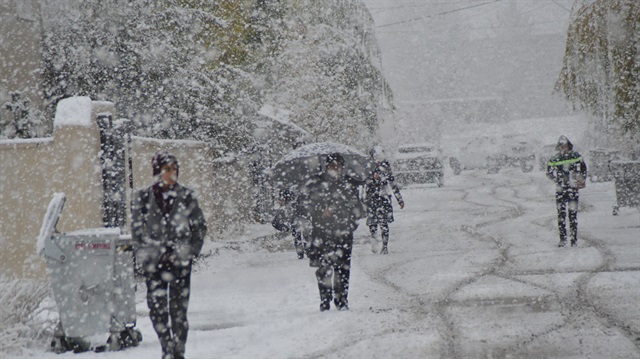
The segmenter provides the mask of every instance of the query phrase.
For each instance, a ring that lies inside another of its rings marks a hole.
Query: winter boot
[[[565,247],[567,243],[567,241],[566,234],[561,233],[560,238],[560,242],[558,243],[558,247]]]
[[[157,327],[163,328],[158,335],[162,350],[162,359],[174,359],[174,339],[171,334],[171,331],[165,326],[160,325]]]
[[[180,340],[176,337],[174,337],[174,344],[173,359],[184,359],[185,355],[186,343]]]
[[[175,358],[174,353],[174,346],[172,340],[161,340],[162,354],[162,359],[173,359]]]
[[[571,243],[571,247],[577,247],[577,240],[572,240]]]
[[[388,254],[388,249],[386,244],[383,244],[382,249],[380,253],[384,255]]]
[[[302,244],[296,244],[296,251],[298,259],[304,259],[304,248]]]
[[[344,299],[342,299],[334,298],[334,304],[336,308],[340,311],[342,311],[349,310],[347,301]]]
[[[378,253],[378,242],[377,233],[373,233],[371,237],[371,249],[374,254]]]
[[[322,312],[331,310],[330,309],[330,301],[326,300],[322,300],[320,306],[320,311]]]

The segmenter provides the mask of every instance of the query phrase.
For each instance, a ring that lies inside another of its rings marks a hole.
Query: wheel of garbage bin
[[[134,347],[138,345],[142,340],[142,336],[140,332],[136,329],[132,328],[127,328],[127,329],[123,331],[120,333],[120,337],[121,343],[123,347]]]
[[[81,338],[76,338],[66,337],[66,340],[68,344],[75,354],[76,353],[80,353],[88,351],[91,349],[90,344],[90,343],[85,340]]]
[[[51,342],[51,350],[57,354],[65,353],[66,352],[71,350],[71,348],[66,341],[67,340],[63,337],[54,337]]]
[[[121,350],[123,346],[120,337],[121,337],[121,333],[112,333],[109,337],[107,341],[107,345],[108,351],[117,351]]]
[[[133,340],[133,346],[135,346],[139,345],[140,341],[141,343],[143,338],[140,331],[136,329],[130,329]]]
[[[54,329],[52,341],[50,346],[52,351],[58,354],[66,352],[72,350],[72,348],[67,341],[62,326],[59,321],[55,329]]]

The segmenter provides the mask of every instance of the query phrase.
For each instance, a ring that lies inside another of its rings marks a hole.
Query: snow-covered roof
[[[92,101],[90,97],[82,96],[84,97],[73,97],[64,99],[59,102],[57,106],[54,122],[54,127],[57,128],[65,126],[78,126],[89,127],[92,125],[91,121]]]
[[[291,111],[283,109],[267,104],[266,104],[261,107],[257,114],[265,117],[275,122],[277,122],[289,127],[296,131],[306,135],[309,132],[294,123],[290,122]]]
[[[21,138],[5,139],[0,139],[0,144],[21,145],[32,144],[37,146],[38,145],[44,143],[49,143],[53,142],[53,137],[43,137],[41,138],[29,138],[25,139]]]
[[[146,137],[136,136],[131,136],[132,140],[138,140],[144,142],[153,142],[159,144],[178,144],[188,146],[200,146],[208,143],[203,141],[193,140],[168,139],[158,139]]]
[[[213,160],[214,163],[222,163],[227,164],[232,163],[237,160],[237,157],[231,156],[222,156],[224,157],[220,157]]]

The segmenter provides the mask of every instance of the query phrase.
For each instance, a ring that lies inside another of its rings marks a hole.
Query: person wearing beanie
[[[207,230],[207,224],[194,192],[178,183],[179,167],[177,157],[166,151],[158,151],[152,158],[153,185],[136,191],[133,197],[132,214],[132,235],[137,263],[143,272],[147,289],[147,301],[151,321],[161,343],[163,359],[177,359],[184,358],[186,346],[188,327],[187,312],[190,294],[190,279],[193,259],[200,253]]]
[[[320,311],[326,311],[330,309],[332,299],[337,310],[348,310],[348,297],[351,257],[353,242],[353,233],[357,227],[357,220],[364,217],[364,209],[359,197],[359,186],[363,184],[346,176],[344,168],[345,160],[339,153],[326,155],[322,174],[312,179],[300,191],[298,199],[298,206],[300,215],[311,223],[311,237],[307,252],[311,267],[317,267],[316,276],[320,297]]]
[[[562,136],[557,140],[556,150],[559,152],[548,161],[546,173],[547,177],[555,182],[556,186],[556,202],[558,218],[558,224],[560,240],[558,247],[565,247],[567,242],[566,217],[568,211],[571,247],[577,246],[577,240],[578,222],[577,217],[579,197],[579,189],[584,188],[587,174],[587,168],[586,164],[578,152],[573,151],[573,145],[566,136]]]

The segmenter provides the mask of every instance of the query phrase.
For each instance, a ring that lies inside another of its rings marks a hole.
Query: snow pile
[[[66,126],[76,126],[91,127],[91,122],[92,100],[88,97],[73,97],[71,98],[63,99],[58,103],[53,127],[58,128]]]

